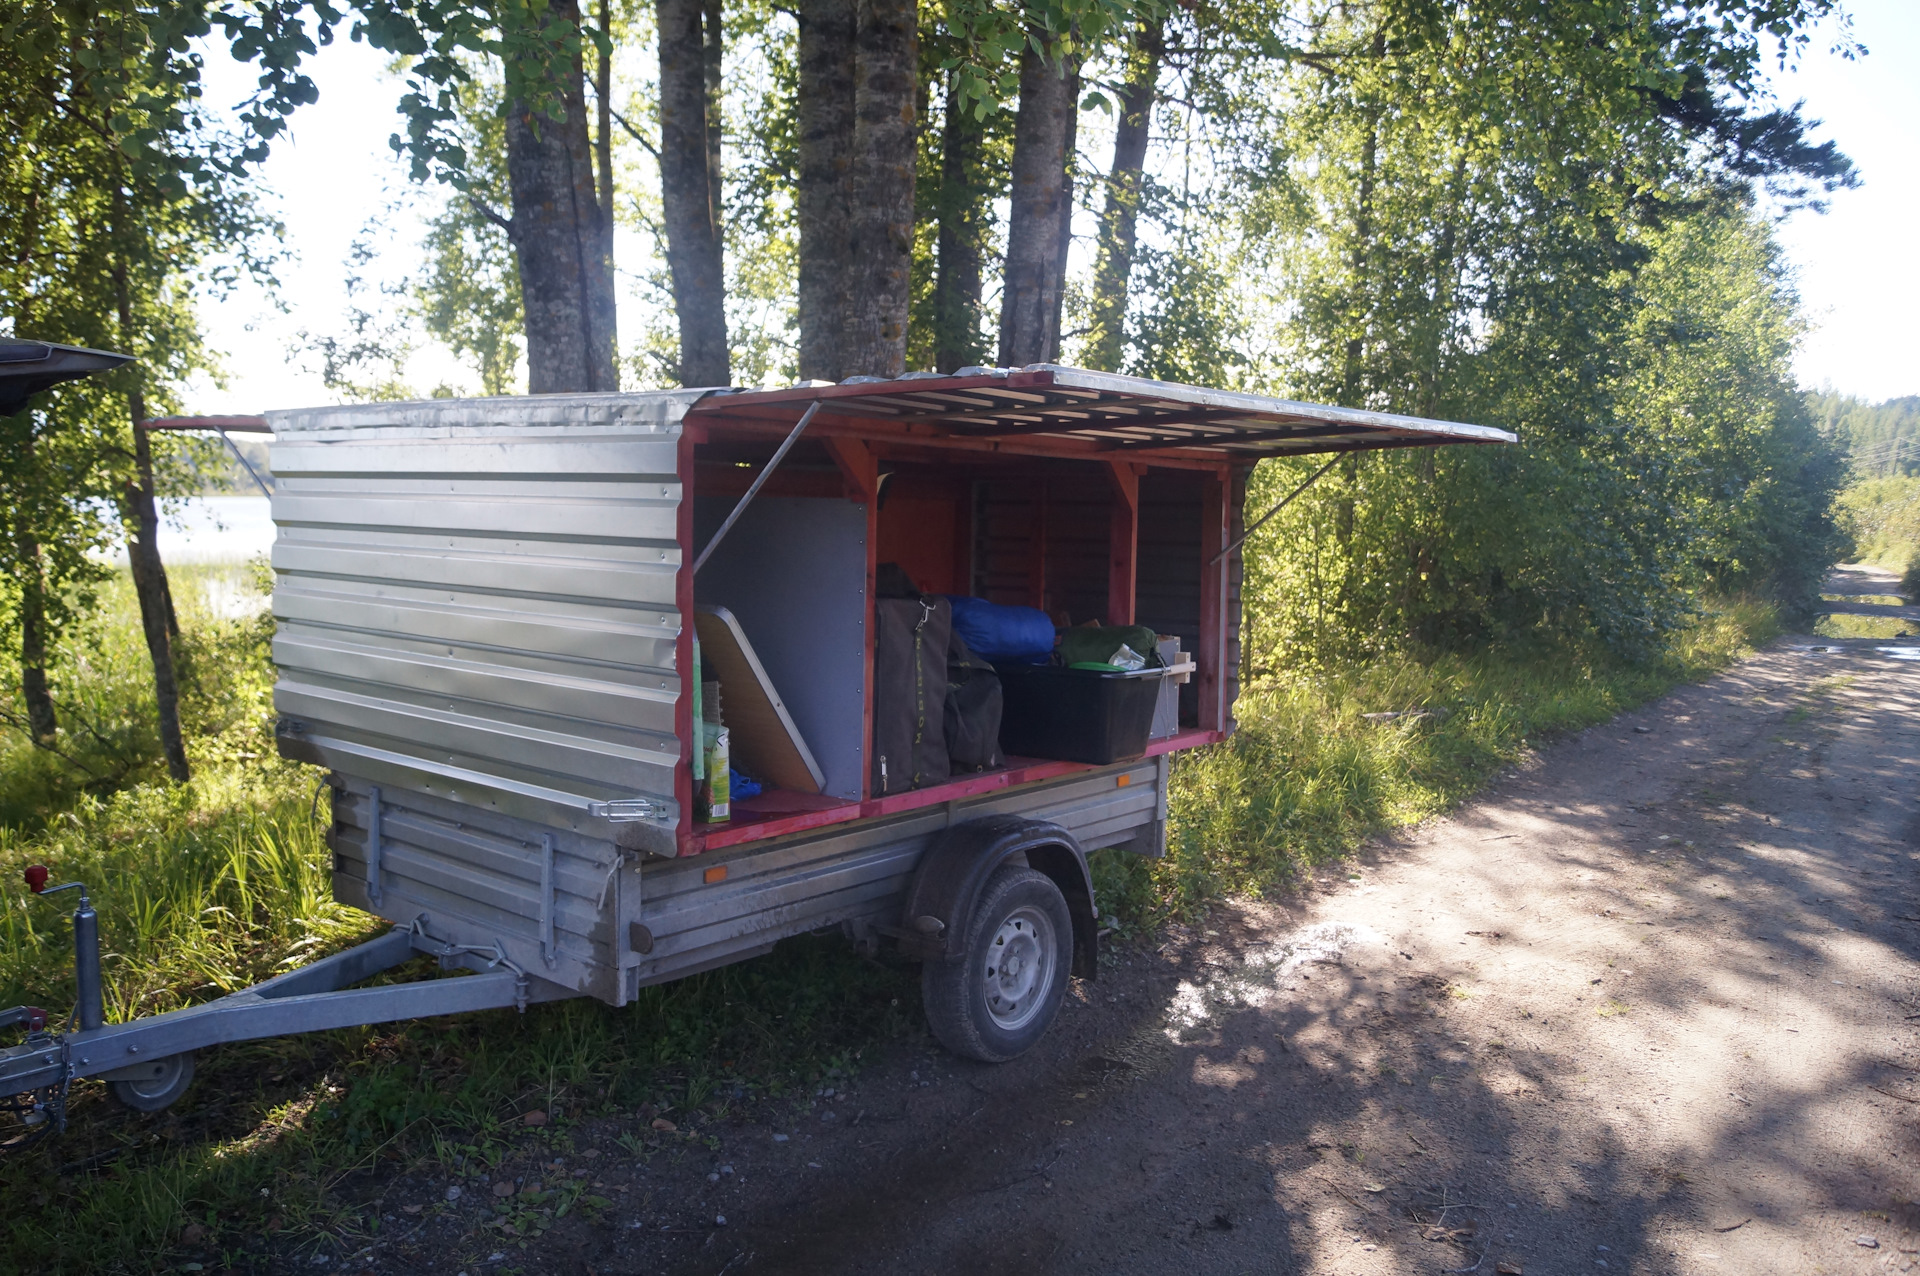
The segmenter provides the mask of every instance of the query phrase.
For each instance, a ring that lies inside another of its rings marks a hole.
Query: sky
[[[1816,33],[1808,56],[1793,70],[1772,76],[1775,91],[1785,103],[1805,99],[1807,117],[1824,121],[1817,136],[1834,139],[1855,162],[1863,183],[1860,189],[1835,193],[1828,213],[1794,213],[1776,233],[1795,268],[1803,307],[1814,328],[1800,350],[1795,370],[1808,388],[1829,388],[1875,401],[1920,393],[1920,4],[1913,0],[1849,0],[1854,36],[1869,54],[1851,63],[1828,53],[1836,28],[1826,23]]]
[[[1834,195],[1825,214],[1803,211],[1786,215],[1777,228],[1812,328],[1796,360],[1802,384],[1878,400],[1920,392],[1920,72],[1920,1],[1852,0],[1852,35],[1869,53],[1852,62],[1830,53],[1838,25],[1823,24],[1800,63],[1771,77],[1783,102],[1806,101],[1806,114],[1856,162],[1863,185]],[[394,281],[417,267],[419,217],[445,194],[412,185],[385,140],[398,128],[396,83],[384,75],[384,55],[344,39],[323,50],[310,64],[321,97],[296,113],[291,139],[279,142],[259,174],[283,223],[289,257],[280,269],[279,303],[249,286],[203,314],[211,345],[225,354],[226,385],[204,379],[190,388],[188,412],[242,413],[331,402],[313,357],[301,354],[302,333],[340,333],[349,305],[346,262],[354,239],[373,220],[384,226],[374,238],[381,253],[367,273],[370,282]],[[406,379],[424,394],[440,383],[471,391],[475,379],[445,352],[429,345],[410,362]],[[237,102],[250,88],[247,71],[221,54],[209,58],[209,101]],[[638,261],[645,248],[622,233],[615,260]],[[625,298],[619,323],[623,332],[637,330],[639,302]],[[395,198],[413,210],[388,214]]]

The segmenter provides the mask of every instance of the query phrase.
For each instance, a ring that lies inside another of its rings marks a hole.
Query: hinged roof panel
[[[1518,435],[1491,427],[1329,406],[1046,364],[1019,369],[964,369],[952,375],[913,373],[896,379],[854,378],[840,384],[816,383],[782,389],[715,392],[696,404],[691,413],[791,420],[810,403],[821,400],[823,413],[850,423],[870,421],[877,434],[943,435],[958,440],[1022,440],[1030,451],[1051,442],[1076,455],[1107,453],[1147,462],[1157,455],[1231,463],[1276,456],[1464,443],[1512,443]]]

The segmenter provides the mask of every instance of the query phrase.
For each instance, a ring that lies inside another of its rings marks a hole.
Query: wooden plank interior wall
[[[1106,617],[1110,625],[1131,625],[1135,619],[1139,489],[1138,484],[1140,467],[1124,462],[1112,462],[1109,468],[1112,495],[1108,526],[1107,600]]]
[[[1038,513],[1030,485],[984,480],[977,487],[975,541],[976,549],[973,594],[1005,605],[1028,605],[1030,601],[1030,540]]]
[[[1110,595],[1109,567],[1112,513],[1116,498],[1110,483],[1097,474],[1085,478],[1052,476],[1044,480],[982,480],[977,486],[975,508],[973,593],[996,603],[1037,607],[1057,618],[1063,615],[1073,624],[1108,619]]]
[[[1202,560],[1199,550],[1201,531],[1201,502],[1198,482],[1189,474],[1155,470],[1140,479],[1140,523],[1137,547],[1135,623],[1153,627],[1157,633],[1179,636],[1186,652],[1198,651]],[[1188,727],[1197,723],[1199,686],[1191,680],[1180,688],[1180,721]]]
[[[1076,625],[1107,618],[1109,593],[1108,564],[1110,541],[1110,511],[1114,499],[1109,481],[1097,473],[1083,478],[1055,478],[1048,485],[1045,587],[1041,607],[1057,620]]]
[[[968,522],[967,502],[962,496],[925,494],[911,489],[892,490],[904,486],[891,481],[878,515],[878,561],[894,563],[902,567],[921,591],[938,594],[964,594],[971,590],[964,568],[966,558],[956,554],[956,546],[964,545]]]

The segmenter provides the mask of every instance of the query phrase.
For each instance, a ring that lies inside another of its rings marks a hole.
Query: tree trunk
[[[1452,333],[1459,272],[1455,258],[1459,218],[1466,197],[1467,149],[1465,140],[1455,142],[1458,150],[1449,180],[1447,207],[1441,232],[1436,243],[1431,270],[1433,303],[1438,335],[1426,357],[1423,368],[1419,414],[1430,417],[1437,415],[1440,372],[1448,353],[1448,338]],[[1422,449],[1421,470],[1423,477],[1431,479],[1434,467],[1433,449]]]
[[[1349,407],[1361,407],[1367,310],[1365,278],[1373,233],[1373,207],[1382,112],[1377,105],[1367,112],[1367,133],[1363,145],[1355,215],[1355,231],[1349,263],[1352,276],[1349,287],[1356,304],[1349,310],[1350,335],[1346,344],[1342,382],[1342,404]],[[1383,59],[1387,48],[1385,31],[1376,31],[1370,52],[1376,61]]]
[[[611,100],[613,59],[609,0],[599,0],[597,23],[602,36],[608,42],[606,51],[602,53],[596,43],[594,84],[595,92],[595,132],[593,138],[593,150],[598,175],[597,204],[610,229],[614,213],[614,182],[612,162],[612,139],[613,113]]]
[[[710,198],[716,227],[724,229],[723,132],[724,81],[723,77],[724,31],[722,0],[704,0],[703,60],[705,77]]]
[[[854,0],[801,0],[798,13],[798,185],[796,203],[799,237],[798,283],[799,367],[801,378],[834,381],[843,379],[847,286],[850,269],[851,172],[855,108],[855,45],[856,11]]]
[[[984,192],[979,188],[978,175],[984,151],[985,129],[958,92],[959,75],[949,73],[942,141],[941,176],[936,209],[938,228],[934,292],[935,368],[949,373],[961,367],[976,365],[987,357],[981,330],[984,249],[988,212]]]
[[[553,91],[565,118],[557,120],[519,100],[509,104],[505,129],[512,218],[505,226],[515,247],[522,282],[530,393],[618,390],[611,218],[604,213],[596,186],[584,91],[584,65],[578,55],[555,60]],[[551,15],[578,28],[581,20],[577,0],[547,0]]]
[[[1055,43],[1048,42],[1045,57],[1028,45],[1022,56],[1012,164],[1011,195],[998,359],[1006,367],[1057,360],[1073,197],[1069,167],[1074,153],[1079,87],[1078,65],[1060,61]]]
[[[1357,304],[1349,309],[1350,334],[1345,347],[1342,382],[1342,404],[1349,407],[1361,407],[1365,347],[1364,330],[1367,320],[1364,279],[1371,247],[1373,197],[1377,171],[1378,116],[1370,121],[1362,152],[1355,222],[1355,234],[1349,257],[1351,295]]]
[[[21,689],[31,736],[35,742],[50,742],[57,734],[57,718],[47,679],[47,631],[44,596],[45,584],[39,542],[23,535],[19,548],[19,559],[24,571],[19,582],[20,596],[18,610],[20,637]]]
[[[854,151],[850,168],[852,179],[849,298],[843,369],[846,375],[894,377],[904,372],[911,289],[916,163],[916,102],[918,82],[917,6],[914,0],[857,0]]]
[[[159,553],[156,487],[149,433],[142,426],[148,417],[137,363],[127,371],[132,380],[127,398],[135,462],[135,475],[123,485],[120,496],[121,519],[130,532],[128,549],[131,573],[141,611],[142,626],[153,669],[160,737],[170,776],[177,783],[186,783],[191,777],[179,716],[179,697],[173,647],[179,631],[167,576]],[[122,348],[137,349],[133,320],[130,270],[125,242],[127,217],[125,189],[115,189],[112,210],[114,238],[112,277]]]
[[[1143,185],[1143,172],[1163,48],[1162,29],[1156,21],[1139,27],[1130,62],[1129,75],[1121,96],[1121,113],[1116,128],[1114,157],[1101,224],[1092,299],[1092,319],[1087,351],[1087,366],[1098,370],[1119,371],[1124,356],[1126,315],[1132,263],[1137,241],[1137,221]]]
[[[660,67],[660,137],[659,160],[668,255],[680,336],[679,382],[686,386],[724,386],[730,384],[729,348],[726,328],[724,261],[718,205],[715,201],[719,100],[711,95],[706,0],[656,0]]]

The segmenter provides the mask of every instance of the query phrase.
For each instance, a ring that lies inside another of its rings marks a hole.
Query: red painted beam
[[[141,428],[147,430],[218,430],[228,432],[271,433],[271,427],[264,416],[232,415],[212,415],[208,416],[178,416],[149,419],[141,422]]]
[[[1230,473],[1222,469],[1203,483],[1200,558],[1202,569],[1197,665],[1199,728],[1209,731],[1225,731],[1227,723],[1226,678],[1228,585],[1229,559],[1209,561],[1229,543],[1231,535]]]
[[[1137,592],[1137,546],[1139,515],[1139,474],[1136,467],[1127,462],[1109,462],[1108,470],[1115,493],[1110,509],[1108,598],[1106,624],[1111,625],[1130,625],[1134,623]]]

